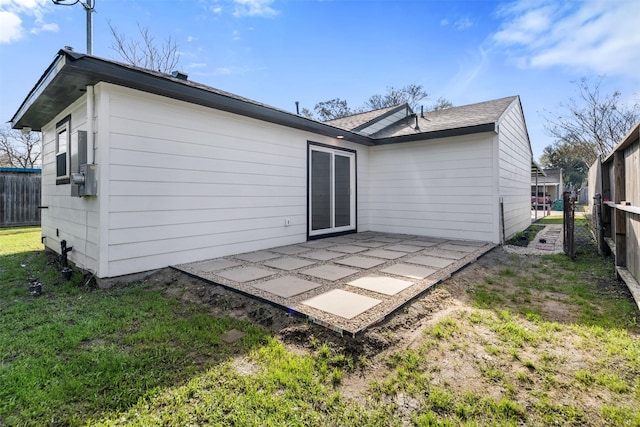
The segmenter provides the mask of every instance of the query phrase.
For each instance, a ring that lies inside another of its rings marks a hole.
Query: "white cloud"
[[[447,26],[449,24],[449,20],[445,18],[443,19],[441,19],[440,24],[442,26]]]
[[[46,22],[44,18],[45,14],[51,6],[47,0],[0,0],[0,43],[9,43],[21,39],[27,31],[33,34],[38,34],[45,31],[54,32],[58,32],[58,24]],[[26,31],[25,26],[31,27]],[[28,19],[28,23],[24,22]]]
[[[500,30],[493,35],[492,39],[496,46],[504,49],[521,67],[536,67],[545,68],[557,66],[573,68],[603,74],[630,75],[640,79],[640,33],[638,27],[640,12],[640,2],[633,0],[605,1],[597,0],[589,0],[581,2],[560,2],[520,0],[499,9],[497,15],[503,21]]]
[[[454,23],[454,28],[457,30],[463,30],[469,28],[473,26],[473,23],[469,18],[466,17],[459,19]]]
[[[0,10],[0,43],[4,44],[9,43],[18,40],[22,37],[22,21],[19,16],[8,11]]]
[[[248,16],[269,17],[273,17],[279,13],[269,5],[274,2],[272,0],[233,0],[235,7],[233,14],[235,17]]]

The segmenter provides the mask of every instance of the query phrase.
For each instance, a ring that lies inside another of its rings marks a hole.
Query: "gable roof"
[[[378,121],[395,112],[403,110],[407,108],[406,104],[393,106],[384,108],[355,114],[336,119],[325,121],[324,123],[343,129],[353,131],[357,131],[371,123]]]
[[[30,128],[36,131],[54,119],[57,114],[84,94],[87,86],[106,82],[240,115],[318,134],[370,146],[375,145],[494,131],[501,115],[518,96],[426,113],[423,117],[418,117],[418,130],[415,125],[416,117],[407,104],[381,109],[323,123],[278,108],[195,82],[162,73],[63,49],[58,52],[57,56],[30,92],[11,120],[13,128]]]

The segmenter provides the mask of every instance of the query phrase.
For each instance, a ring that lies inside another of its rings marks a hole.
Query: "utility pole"
[[[78,3],[82,5],[86,12],[86,52],[89,56],[93,54],[93,14],[95,11],[95,0],[88,0],[84,1],[80,0],[52,0],[54,4],[59,5],[70,6]]]

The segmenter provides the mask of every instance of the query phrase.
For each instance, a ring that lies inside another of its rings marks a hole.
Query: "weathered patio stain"
[[[311,321],[342,334],[354,335],[379,322],[405,304],[495,247],[493,243],[439,239],[430,237],[371,232],[330,238],[192,263],[173,266],[173,268],[213,284],[220,285],[281,307],[290,313],[305,316]]]

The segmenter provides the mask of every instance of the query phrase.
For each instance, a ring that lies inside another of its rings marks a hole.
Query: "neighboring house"
[[[8,227],[32,225],[40,225],[40,220],[41,178],[41,170],[36,168],[24,168],[0,167],[0,227]]]
[[[77,265],[103,278],[294,243],[337,234],[368,230],[500,243],[530,224],[529,182],[532,154],[520,100],[517,96],[417,115],[405,105],[322,123],[187,80],[183,74],[168,75],[62,49],[12,118],[12,126],[42,131],[43,155],[42,232],[46,246],[59,252],[62,239],[73,248],[68,257]],[[86,180],[84,187],[74,184],[82,164],[95,165],[84,168]],[[97,195],[78,197],[83,191],[92,194]]]
[[[543,169],[544,174],[532,172],[531,181],[531,204],[534,205],[536,200],[540,206],[547,200],[552,203],[557,200],[562,199],[562,195],[564,187],[562,177],[562,168],[549,168],[547,169]]]

